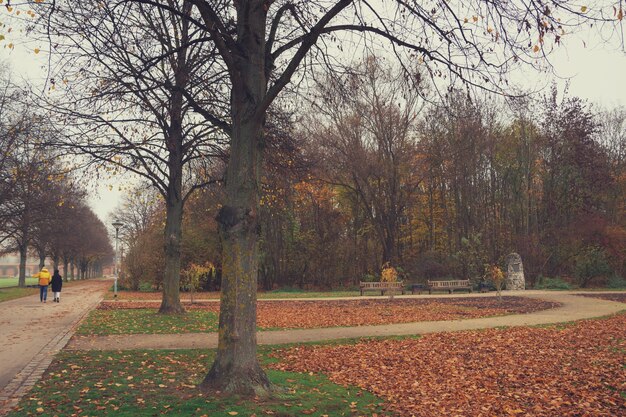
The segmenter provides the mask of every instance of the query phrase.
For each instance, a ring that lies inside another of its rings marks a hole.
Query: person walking
[[[39,278],[40,296],[40,302],[46,303],[48,286],[50,283],[51,276],[47,268],[43,267],[40,272],[34,275],[35,278]]]
[[[59,269],[55,269],[51,281],[51,287],[54,294],[54,302],[60,302],[60,295],[63,283],[62,277],[59,273]]]

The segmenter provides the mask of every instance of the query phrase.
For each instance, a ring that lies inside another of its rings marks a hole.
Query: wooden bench
[[[441,290],[448,291],[451,295],[454,289],[464,289],[469,290],[470,294],[472,292],[472,288],[469,280],[460,280],[438,281],[434,281],[428,280],[427,283],[429,294],[432,294],[432,290]]]
[[[361,297],[365,291],[369,291],[371,290],[376,291],[380,291],[382,296],[387,291],[392,290],[401,291],[402,294],[404,294],[404,286],[402,281],[398,282],[360,282],[360,291]]]

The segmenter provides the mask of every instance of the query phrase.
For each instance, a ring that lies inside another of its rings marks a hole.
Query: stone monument
[[[520,255],[516,253],[510,253],[506,258],[507,271],[505,284],[507,290],[525,290],[525,281],[522,260]]]

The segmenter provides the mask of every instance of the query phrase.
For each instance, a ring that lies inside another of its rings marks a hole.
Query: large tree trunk
[[[234,79],[231,98],[232,132],[230,153],[226,179],[226,200],[217,217],[223,244],[223,271],[219,325],[219,338],[216,359],[202,385],[204,389],[244,395],[267,395],[271,390],[271,385],[257,358],[256,321],[256,298],[258,271],[258,250],[260,181],[263,116],[259,115],[256,107],[262,100],[266,92],[265,59],[265,7],[238,6],[238,50],[233,55],[238,76]]]
[[[259,194],[257,177],[259,168],[258,153],[259,127],[248,125],[235,130],[233,142],[240,142],[232,147],[227,177],[227,199],[218,216],[223,243],[223,275],[222,279],[218,350],[215,361],[203,384],[204,388],[245,395],[262,395],[270,391],[270,383],[257,361],[256,336],[256,298],[258,267],[258,253],[257,234],[258,222],[257,211]]]
[[[25,246],[20,246],[19,249],[20,260],[19,261],[19,271],[18,286],[21,287],[25,287],[26,285],[26,280],[25,282],[26,274],[27,249],[27,247]]]

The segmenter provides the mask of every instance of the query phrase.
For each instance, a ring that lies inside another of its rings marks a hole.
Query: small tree
[[[398,277],[398,273],[396,269],[397,268],[392,267],[389,262],[386,262],[383,266],[381,276],[381,282],[397,282]]]
[[[502,300],[501,293],[504,282],[504,274],[502,270],[496,265],[487,265],[486,268],[486,275],[485,273],[486,278],[492,282],[496,289],[498,298],[501,303]]]
[[[188,291],[190,291],[191,297],[191,303],[195,302],[194,301],[194,293],[200,288],[201,278],[214,273],[215,271],[215,266],[209,262],[203,265],[199,265],[192,263],[187,269],[183,271],[183,287]]]

